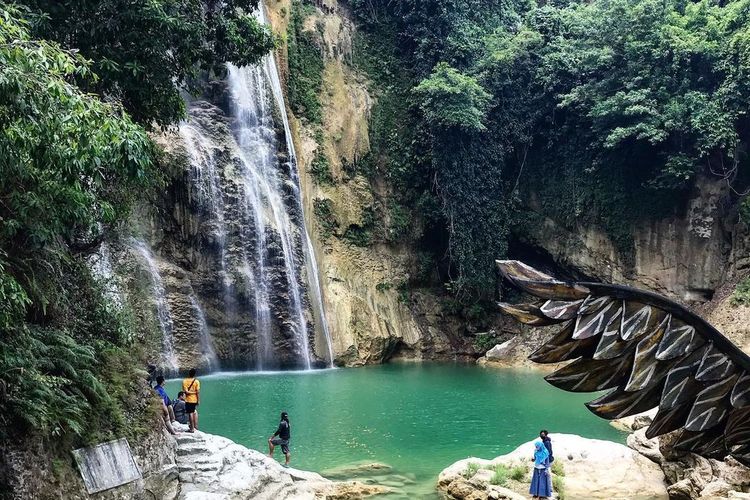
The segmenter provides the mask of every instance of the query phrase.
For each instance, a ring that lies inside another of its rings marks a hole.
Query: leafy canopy
[[[143,128],[133,122],[119,107],[87,94],[71,83],[73,79],[97,81],[87,61],[80,55],[61,49],[57,44],[30,38],[28,27],[12,8],[0,7],[0,192],[0,385],[5,393],[0,400],[0,434],[32,428],[45,434],[84,433],[105,413],[90,413],[91,405],[98,402],[113,409],[99,379],[104,356],[122,342],[121,321],[105,304],[85,266],[68,248],[96,233],[98,226],[117,220],[127,211],[131,197],[152,178],[153,145]]]
[[[260,24],[252,14],[259,0],[25,0],[23,4],[30,8],[34,21],[34,35],[56,41],[64,47],[77,50],[92,62],[92,69],[101,77],[96,81],[78,80],[86,89],[120,100],[130,115],[139,123],[167,125],[182,119],[184,112],[184,101],[180,93],[181,88],[197,90],[200,76],[206,72],[223,72],[225,61],[240,66],[256,62],[275,45],[271,32]]]
[[[378,39],[388,40],[395,50],[373,54],[385,59],[372,74],[400,71],[408,77],[392,80],[399,87],[383,87],[387,95],[378,102],[372,116],[401,113],[398,123],[403,130],[428,131],[398,143],[376,128],[372,141],[385,174],[421,194],[403,200],[415,212],[424,210],[426,198],[436,198],[442,219],[432,221],[448,238],[425,238],[421,245],[445,245],[432,251],[438,258],[449,256],[441,276],[457,293],[467,288],[485,296],[494,292],[493,260],[505,252],[509,227],[523,239],[538,222],[528,221],[527,205],[575,231],[582,223],[603,227],[627,259],[632,249],[632,226],[643,218],[663,216],[680,210],[697,175],[719,176],[738,192],[748,184],[748,110],[750,106],[750,1],[610,0],[548,2],[543,5],[522,1],[422,0],[363,0],[352,3],[372,47],[379,47]],[[403,95],[414,97],[404,112]]]
[[[431,75],[416,86],[414,91],[421,100],[421,107],[429,124],[435,126],[448,128],[455,127],[468,130],[485,130],[483,120],[486,115],[491,96],[477,81],[474,77],[464,75],[444,62],[440,62],[434,69]]]

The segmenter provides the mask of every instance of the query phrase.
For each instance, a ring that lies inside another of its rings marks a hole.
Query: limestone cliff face
[[[607,281],[640,285],[687,302],[710,300],[714,292],[724,280],[729,269],[733,228],[726,225],[727,214],[725,210],[727,195],[725,182],[701,177],[683,215],[641,222],[630,229],[635,251],[631,259],[621,254],[604,231],[592,226],[565,227],[550,218],[543,218],[541,223],[527,224],[518,236],[527,243],[547,251],[556,262],[590,276]],[[529,204],[532,210],[538,209],[532,192]]]
[[[750,353],[750,307],[731,304],[731,295],[738,281],[746,278],[750,261],[750,237],[747,226],[738,220],[736,208],[724,181],[702,177],[697,182],[683,214],[659,219],[642,221],[630,229],[635,253],[630,257],[622,255],[604,231],[592,226],[567,227],[547,217],[541,218],[541,222],[526,224],[514,235],[526,245],[546,252],[557,264],[595,279],[650,289],[693,307],[722,332],[746,351]],[[529,205],[532,211],[540,211],[532,193],[529,198]],[[522,259],[524,255],[513,255]]]
[[[408,301],[399,293],[398,284],[406,281],[413,257],[407,245],[376,244],[368,246],[357,246],[340,237],[350,228],[364,227],[369,213],[375,203],[388,199],[388,186],[347,172],[345,167],[365,155],[369,149],[368,119],[374,100],[369,91],[367,79],[352,66],[352,43],[355,27],[346,8],[335,0],[318,2],[314,12],[304,19],[304,29],[313,34],[323,53],[324,65],[321,101],[323,111],[322,134],[315,134],[315,126],[295,118],[291,119],[299,161],[305,214],[319,264],[326,312],[333,339],[333,346],[338,364],[352,365],[382,362],[392,357],[416,359],[452,359],[456,356],[473,355],[471,343],[459,333],[462,329],[453,319],[444,317],[437,299],[430,294],[413,293]],[[288,0],[266,3],[274,29],[280,32],[286,31],[291,4]],[[313,159],[321,152],[329,162],[333,183],[320,184],[310,172]],[[327,229],[315,210],[316,204],[325,204],[336,227]],[[284,68],[285,50],[280,50],[281,67]]]
[[[292,116],[288,117],[296,151],[301,193],[297,189],[294,159],[288,144],[277,95],[271,91],[268,62],[256,70],[231,69],[225,79],[208,82],[205,93],[188,103],[189,119],[176,129],[154,137],[165,150],[170,168],[164,188],[137,209],[127,227],[105,244],[93,260],[98,274],[111,285],[112,296],[132,313],[138,339],[152,362],[172,374],[195,367],[204,372],[217,369],[267,369],[305,367],[306,354],[309,365],[322,366],[330,362],[329,345],[309,286],[314,276],[302,224],[305,220],[319,268],[324,310],[330,330],[332,355],[338,366],[383,362],[394,357],[428,359],[476,356],[469,337],[463,337],[464,326],[455,318],[443,315],[440,302],[432,293],[412,291],[407,301],[403,289],[414,259],[407,243],[358,246],[341,237],[348,229],[365,227],[375,205],[384,205],[390,195],[388,185],[353,174],[346,169],[369,151],[368,119],[373,103],[366,79],[351,66],[354,26],[345,10],[333,0],[306,11],[302,29],[314,34],[324,59],[321,124],[311,125]],[[276,33],[285,33],[293,6],[287,0],[266,3],[266,13]],[[333,182],[321,184],[309,172],[316,157],[326,159]],[[316,205],[325,202],[337,227],[331,231],[316,214]],[[283,85],[288,77],[285,45],[275,53]],[[243,89],[237,90],[237,78],[245,78]],[[268,191],[268,184],[279,181],[275,192]],[[256,121],[251,130],[245,121]]]

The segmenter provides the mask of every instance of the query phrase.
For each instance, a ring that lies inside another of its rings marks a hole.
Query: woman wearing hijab
[[[552,490],[551,479],[549,469],[550,464],[549,457],[549,453],[545,445],[541,440],[537,440],[534,444],[535,448],[534,457],[534,467],[530,489],[530,493],[534,499],[543,498],[548,498],[552,496]]]

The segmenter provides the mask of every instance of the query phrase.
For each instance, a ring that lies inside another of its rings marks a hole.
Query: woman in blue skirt
[[[530,493],[534,499],[543,498],[548,498],[552,496],[552,488],[550,472],[549,452],[541,440],[534,442],[535,447],[534,458],[534,466],[530,489]]]

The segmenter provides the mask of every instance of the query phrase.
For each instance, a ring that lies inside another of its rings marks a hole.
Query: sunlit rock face
[[[334,355],[338,365],[356,365],[378,363],[395,358],[422,359],[474,359],[473,337],[465,335],[465,322],[444,313],[438,296],[427,290],[409,290],[408,298],[399,288],[399,284],[408,280],[415,267],[416,256],[408,241],[396,244],[353,245],[342,237],[348,229],[364,227],[372,206],[385,203],[393,194],[386,180],[372,180],[350,171],[346,169],[369,152],[369,119],[375,100],[369,93],[367,78],[352,65],[352,41],[357,35],[354,22],[345,5],[334,0],[317,3],[314,10],[304,21],[303,30],[314,38],[323,56],[321,133],[299,117],[289,116],[298,156],[304,214],[319,262],[324,305],[331,333]],[[268,16],[276,31],[286,31],[292,5],[288,0],[267,3]],[[327,158],[333,182],[325,184],[318,182],[311,173],[313,160],[320,154]],[[315,214],[315,205],[321,201],[329,205],[338,227],[329,235]],[[280,64],[282,78],[286,75],[285,65]]]
[[[621,444],[566,434],[551,435],[555,464],[552,474],[557,477],[553,484],[562,484],[567,498],[607,499],[618,498],[653,500],[669,498],[664,474],[658,465],[635,451]],[[501,464],[509,468],[520,467],[527,472],[519,480],[509,481],[509,485],[516,493],[527,494],[531,477],[530,459],[533,455],[534,446],[533,441],[522,445],[512,452],[494,459],[468,458],[452,464],[441,473],[438,480],[438,488],[457,498],[452,492],[472,492],[480,498],[481,494],[492,489],[491,483],[480,476],[486,475],[486,470]]]

